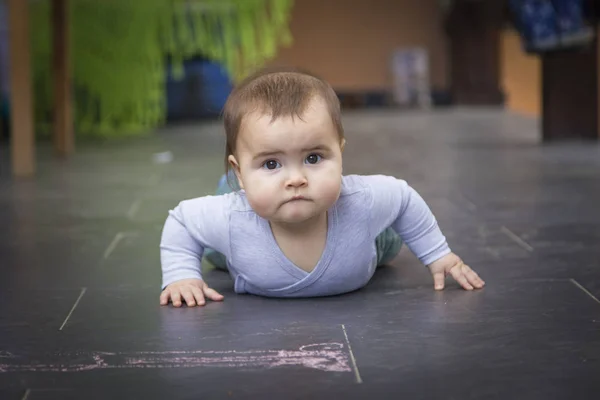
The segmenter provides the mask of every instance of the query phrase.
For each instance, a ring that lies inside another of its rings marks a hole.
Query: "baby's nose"
[[[305,175],[300,171],[294,171],[292,172],[291,172],[286,183],[287,188],[288,187],[299,187],[304,186],[307,184],[307,180]]]

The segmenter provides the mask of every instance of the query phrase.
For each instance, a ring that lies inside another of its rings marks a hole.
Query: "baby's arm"
[[[184,300],[188,306],[205,305],[205,296],[218,302],[224,297],[212,289],[202,280],[201,269],[201,260],[206,247],[221,249],[226,242],[227,219],[223,210],[222,198],[214,197],[205,197],[180,203],[174,210],[170,211],[163,230],[160,247],[161,257],[163,288],[160,298],[161,305],[165,305],[171,300],[174,306],[179,307]]]
[[[448,245],[445,237],[442,233],[432,212],[421,196],[411,187],[405,181],[386,176],[377,176],[370,181],[373,189],[373,206],[372,213],[375,224],[381,227],[391,226],[401,237],[406,244],[421,262],[428,266],[433,276],[435,289],[439,290],[444,288],[444,279],[447,274],[451,274],[456,281],[465,289],[481,288],[484,284],[477,274],[456,255],[452,252]]]

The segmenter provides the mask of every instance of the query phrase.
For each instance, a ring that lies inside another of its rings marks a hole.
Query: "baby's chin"
[[[301,213],[299,212],[274,215],[271,221],[273,222],[292,225],[305,223],[325,214],[327,210],[310,210],[310,212],[305,212]]]
[[[323,199],[317,199],[317,201],[311,200],[303,200],[275,205],[267,206],[264,204],[254,204],[250,203],[254,210],[260,217],[273,223],[288,224],[298,224],[306,222],[327,212],[331,204]]]

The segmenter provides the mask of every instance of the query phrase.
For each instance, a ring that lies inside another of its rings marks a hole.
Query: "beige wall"
[[[390,59],[393,48],[405,46],[424,46],[430,51],[431,75],[431,82],[433,86],[447,87],[447,54],[445,34],[443,30],[442,16],[438,0],[296,0],[292,14],[291,29],[295,43],[289,48],[281,50],[276,60],[272,63],[305,68],[325,78],[337,89],[356,90],[389,88],[391,84]]]
[[[541,63],[538,56],[526,54],[522,49],[520,39],[517,33],[513,30],[505,30],[502,35],[501,54],[501,84],[506,95],[506,107],[513,111],[527,115],[536,116],[541,116]]]

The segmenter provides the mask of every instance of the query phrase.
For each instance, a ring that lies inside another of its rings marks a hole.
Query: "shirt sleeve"
[[[209,196],[183,201],[174,209],[170,210],[163,229],[160,245],[160,250],[162,273],[162,288],[178,280],[191,278],[202,279],[201,270],[201,261],[204,251],[208,247],[229,256],[229,214],[227,205],[228,195],[222,196]]]
[[[378,234],[387,228],[392,227],[399,235],[407,246],[423,264],[428,265],[451,252],[446,240],[439,227],[436,219],[432,212],[421,196],[405,181],[389,176],[378,175],[369,177],[366,181],[371,190],[372,195],[370,227],[374,233]]]

